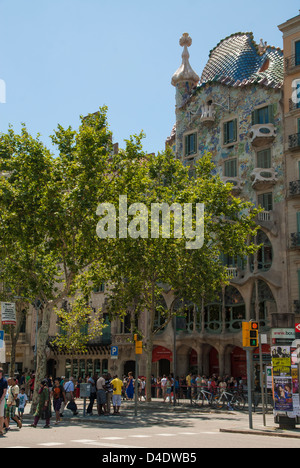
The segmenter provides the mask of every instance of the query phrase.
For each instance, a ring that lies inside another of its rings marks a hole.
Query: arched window
[[[204,310],[204,327],[207,332],[212,333],[222,333],[222,294],[220,293],[219,297],[213,302],[206,304]]]
[[[262,280],[257,280],[257,286],[254,282],[251,300],[251,318],[256,320],[256,302],[258,307],[258,317],[261,327],[266,327],[269,322],[269,317],[271,313],[276,313],[277,311],[276,301],[270,288],[266,282]]]
[[[246,317],[245,303],[241,294],[236,288],[232,286],[228,286],[225,290],[225,294],[224,298],[225,302],[225,314],[226,330],[232,332],[236,331],[240,331],[242,327],[242,322]]]
[[[271,242],[267,235],[261,230],[258,230],[256,238],[256,245],[262,245],[262,247],[258,250],[256,254],[257,264],[257,271],[267,271],[271,269],[273,258],[273,251]],[[250,263],[251,267],[251,271],[253,272],[255,268],[255,255],[252,254]]]

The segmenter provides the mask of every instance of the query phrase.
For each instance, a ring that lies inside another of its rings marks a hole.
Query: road
[[[43,422],[36,428],[30,427],[31,420],[25,421],[21,431],[13,424],[5,437],[0,439],[0,448],[87,448],[110,449],[112,453],[116,449],[132,449],[132,453],[139,453],[137,448],[150,449],[177,449],[180,453],[180,449],[223,448],[300,448],[300,438],[282,438],[270,436],[222,433],[219,429],[247,429],[248,417],[247,413],[191,414],[172,414],[165,412],[160,414],[151,415],[140,415],[137,419],[119,416],[102,417],[99,423],[97,417],[77,423],[73,421],[65,421],[59,426],[53,426],[49,429],[43,429]],[[254,429],[262,429],[262,415],[254,415]],[[273,417],[268,415],[267,425],[272,425]]]

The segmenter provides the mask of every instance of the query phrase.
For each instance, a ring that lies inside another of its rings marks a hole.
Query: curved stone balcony
[[[277,183],[277,174],[274,168],[268,168],[266,169],[262,168],[255,168],[252,172],[250,176],[252,181],[252,187],[255,189],[259,190],[263,190],[268,189]]]
[[[274,140],[276,136],[276,130],[274,124],[269,123],[267,124],[256,124],[251,127],[250,132],[250,140],[252,145],[256,147],[261,147],[272,143]]]

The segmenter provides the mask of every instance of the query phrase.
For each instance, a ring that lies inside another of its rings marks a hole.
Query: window
[[[300,233],[300,212],[297,212],[297,232]]]
[[[194,133],[185,136],[185,157],[196,154],[197,150],[197,135],[198,134]]]
[[[223,128],[223,144],[225,145],[236,142],[237,140],[237,119],[235,119],[224,123]]]
[[[237,177],[237,159],[232,159],[224,162],[224,173],[225,177]]]
[[[269,149],[264,149],[266,150],[259,151],[257,154],[257,167],[260,168],[271,168],[271,150]]]
[[[268,193],[266,193],[258,195],[258,205],[259,205],[266,211],[272,211],[273,207],[272,192]]]
[[[255,110],[252,113],[252,125],[273,123],[274,121],[273,105],[269,105]]]
[[[106,291],[105,290],[105,283],[104,283],[100,284],[101,285],[95,287],[93,290],[94,293],[98,293]]]
[[[295,66],[296,66],[300,65],[300,41],[296,41],[298,42],[295,42]]]
[[[271,243],[267,235],[262,231],[258,231],[256,242],[258,246],[259,245],[263,244],[261,248],[258,250],[257,255],[257,267],[258,269],[263,271],[267,271],[271,268],[273,259],[273,251]]]

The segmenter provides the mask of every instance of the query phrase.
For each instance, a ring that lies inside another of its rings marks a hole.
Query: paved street
[[[131,412],[127,412],[122,416],[96,417],[80,420],[65,419],[60,426],[54,426],[54,418],[50,429],[44,429],[42,420],[37,428],[30,427],[31,419],[25,419],[23,427],[20,431],[13,423],[11,431],[0,441],[0,448],[90,448],[111,449],[112,453],[117,449],[134,449],[135,453],[140,453],[135,449],[169,449],[206,448],[300,448],[300,431],[295,434],[295,438],[283,438],[272,435],[260,435],[240,433],[240,431],[249,429],[247,413],[226,412],[214,413],[206,412],[196,413],[192,412],[176,413],[165,411],[161,413],[145,411],[136,420]],[[254,414],[253,419],[255,430],[262,430],[262,414]],[[267,415],[267,430],[274,429],[273,415]],[[235,429],[237,433],[220,432],[220,429]]]

